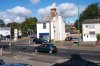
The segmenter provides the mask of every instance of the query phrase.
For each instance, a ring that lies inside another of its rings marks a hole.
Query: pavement
[[[78,50],[82,50],[95,51],[100,51],[100,47],[84,47],[72,46],[58,46],[58,48],[67,49],[71,49]]]

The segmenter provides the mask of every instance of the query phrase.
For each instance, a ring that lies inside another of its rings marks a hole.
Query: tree
[[[23,34],[27,33],[28,29],[35,31],[33,32],[36,33],[36,26],[37,18],[35,17],[29,17],[31,18],[26,18],[25,20],[21,25],[21,29]]]
[[[11,27],[13,29],[19,29],[20,27],[20,23],[14,22],[10,23],[9,24],[8,22],[7,27]]]
[[[80,14],[79,21],[80,32],[82,32],[82,24],[85,19],[91,19],[100,18],[100,5],[99,7],[100,3],[94,3],[92,4],[91,4],[88,6],[87,7],[84,11]],[[78,20],[76,20],[75,25],[75,26],[78,30]]]
[[[2,27],[6,26],[3,20],[0,20],[0,27]]]

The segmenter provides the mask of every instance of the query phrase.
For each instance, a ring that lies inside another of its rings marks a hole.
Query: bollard
[[[10,50],[9,48],[11,54],[12,51],[11,46],[12,46],[11,42],[11,40],[9,43]]]
[[[0,50],[0,54],[2,57],[3,53],[3,48],[1,48]]]

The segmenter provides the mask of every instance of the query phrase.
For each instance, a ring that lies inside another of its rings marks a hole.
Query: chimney
[[[57,13],[56,12],[56,8],[52,8],[51,11],[51,16],[55,17]]]

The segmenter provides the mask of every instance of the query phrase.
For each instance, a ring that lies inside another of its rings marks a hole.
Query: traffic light
[[[11,38],[14,39],[14,30],[15,29],[11,28]]]

